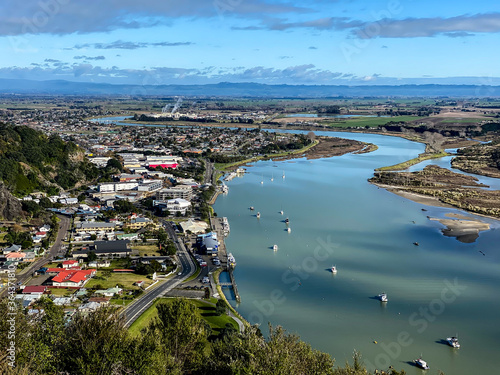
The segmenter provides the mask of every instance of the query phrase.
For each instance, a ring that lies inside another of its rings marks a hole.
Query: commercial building
[[[172,199],[181,198],[187,200],[191,200],[193,195],[193,190],[191,186],[183,185],[177,185],[179,186],[169,188],[165,188],[158,191],[157,190],[156,197],[157,200],[164,201],[168,199]]]

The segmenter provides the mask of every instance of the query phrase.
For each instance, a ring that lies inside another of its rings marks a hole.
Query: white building
[[[152,192],[157,191],[163,188],[163,182],[160,180],[145,180],[143,183],[138,186],[138,191]]]
[[[186,200],[181,198],[176,198],[178,199],[171,199],[166,202],[166,208],[171,214],[175,214],[178,212],[183,215],[184,215],[191,206],[190,202]]]
[[[110,182],[108,183],[100,183],[98,186],[98,191],[101,192],[111,192],[122,191],[138,189],[137,188],[140,184],[137,182]]]
[[[158,191],[157,190],[156,197],[157,200],[166,200],[170,198],[174,199],[181,198],[187,200],[191,200],[193,194],[191,186],[185,185],[177,185],[179,186],[169,188],[165,188]]]

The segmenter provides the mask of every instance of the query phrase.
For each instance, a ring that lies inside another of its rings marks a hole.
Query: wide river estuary
[[[414,157],[425,149],[423,145],[394,137],[366,134],[315,132],[321,135],[338,136],[376,144],[380,149],[368,154],[353,154],[317,160],[298,159],[280,162],[260,161],[248,166],[246,174],[227,183],[230,192],[218,198],[214,208],[218,215],[228,217],[231,231],[226,240],[227,247],[237,260],[235,275],[242,301],[236,308],[251,323],[260,323],[263,331],[267,331],[267,324],[280,325],[292,333],[296,333],[315,348],[330,353],[340,366],[351,359],[353,350],[359,351],[368,369],[387,369],[390,364],[411,374],[423,373],[410,362],[422,355],[430,366],[429,374],[436,374],[438,369],[449,375],[466,375],[475,373],[500,374],[497,358],[500,353],[500,226],[498,221],[484,219],[492,224],[492,230],[481,233],[475,243],[466,244],[441,234],[442,225],[426,216],[443,218],[446,213],[465,213],[459,210],[424,206],[394,195],[367,182],[375,168],[394,164]],[[457,334],[461,345],[461,349],[453,349],[445,343],[446,338]],[[383,304],[374,297],[386,291],[389,301]],[[339,270],[334,276],[329,269],[333,264]],[[436,162],[449,167],[449,159]],[[284,221],[287,217],[290,221],[290,233]],[[274,244],[278,245],[277,252],[272,249]]]

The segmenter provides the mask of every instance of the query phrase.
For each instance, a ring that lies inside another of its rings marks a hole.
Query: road
[[[138,317],[151,306],[156,298],[163,296],[193,274],[196,269],[191,257],[187,251],[184,245],[178,238],[170,223],[164,221],[165,228],[177,248],[177,255],[183,270],[172,278],[153,288],[145,293],[125,308],[120,315],[125,317],[125,323],[128,328]]]
[[[61,249],[61,244],[69,229],[71,221],[71,219],[67,217],[57,215],[61,220],[59,224],[58,234],[54,243],[49,251],[45,256],[40,258],[33,263],[28,269],[23,270],[22,274],[17,274],[17,282],[21,285],[23,284],[32,276],[33,272],[37,270],[47,263],[51,259],[55,258],[59,253]],[[1,296],[5,291],[4,289],[0,295]]]

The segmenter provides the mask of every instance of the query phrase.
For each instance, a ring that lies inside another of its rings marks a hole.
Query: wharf
[[[218,279],[217,282],[223,287],[231,287],[235,296],[236,302],[241,302],[241,298],[239,294],[236,282],[234,276],[233,272],[233,268],[228,265],[227,258],[227,250],[225,245],[224,238],[223,219],[216,217],[211,217],[210,220],[212,231],[216,232],[219,243],[219,248],[218,255],[222,265],[223,271],[228,272],[230,280],[230,283],[220,283]]]

